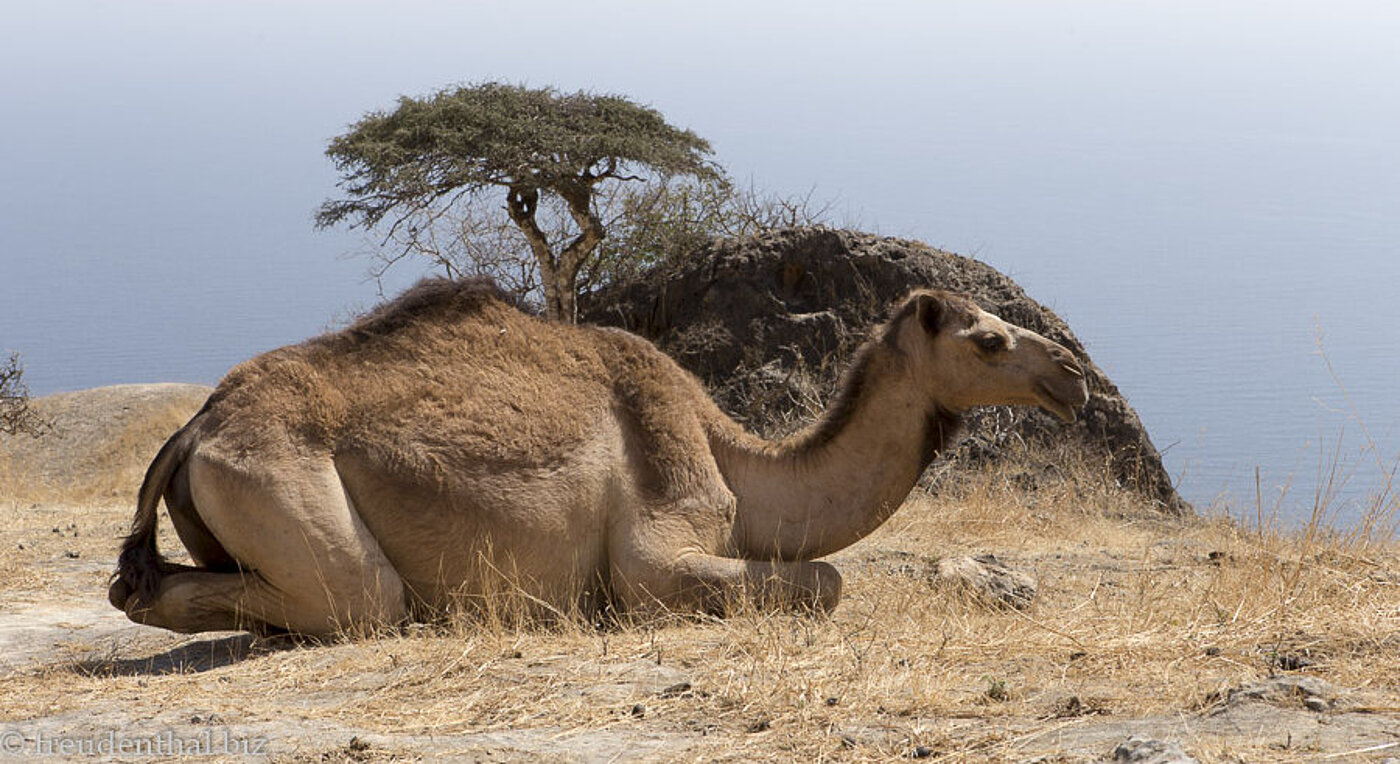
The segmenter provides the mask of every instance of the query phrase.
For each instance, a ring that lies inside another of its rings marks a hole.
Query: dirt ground
[[[916,496],[879,531],[833,558],[846,579],[844,601],[829,617],[743,612],[724,619],[678,617],[604,628],[578,623],[519,625],[506,614],[399,628],[321,643],[225,633],[184,636],[132,624],[106,602],[106,583],[132,510],[129,502],[100,496],[15,499],[22,492],[0,478],[0,759],[173,759],[182,755],[286,761],[746,760],[1119,761],[1383,761],[1400,756],[1400,551],[1390,530],[1338,535],[1318,525],[1298,531],[1246,529],[1230,521],[1163,518],[1089,468],[1049,477],[1012,471],[970,475],[961,491],[935,497]],[[935,578],[938,558],[989,552],[1038,583],[1034,601],[1024,609],[1001,606]],[[179,550],[168,520],[162,519],[161,548]]]
[[[1200,761],[1381,761],[1400,754],[1399,578],[1378,583],[1385,629],[1373,642],[1305,633],[1278,635],[1282,649],[1230,639],[1163,643],[1146,615],[1139,640],[1170,655],[1140,659],[1079,629],[1058,634],[1053,609],[1083,587],[1130,591],[1146,575],[1184,576],[1193,568],[1218,569],[1221,555],[1203,545],[1202,533],[1165,520],[1118,518],[1131,549],[1116,553],[1073,539],[1028,553],[997,551],[1018,569],[1034,571],[1041,601],[1027,612],[993,607],[928,585],[924,550],[891,547],[890,540],[918,545],[919,516],[891,538],[880,535],[838,556],[851,600],[829,618],[745,615],[731,623],[697,620],[601,630],[584,627],[515,627],[478,623],[412,627],[379,636],[318,645],[224,633],[186,637],[132,624],[104,601],[105,586],[128,507],[14,504],[0,508],[0,602],[0,746],[24,758],[43,753],[79,758],[123,745],[161,757],[182,751],[302,761],[455,759],[488,761],[548,758],[580,761],[781,758],[868,760],[909,756],[962,761],[1106,761],[1134,735],[1172,743]],[[944,632],[928,634],[900,623],[902,607],[933,611]],[[920,672],[961,660],[967,664],[951,682],[920,682]],[[1337,655],[1341,646],[1380,666],[1357,679],[1356,656]],[[948,622],[961,619],[991,627],[981,635]],[[917,516],[938,508],[925,501],[902,511]],[[1229,691],[1260,686],[1257,698]],[[1302,679],[1322,680],[1317,694]]]

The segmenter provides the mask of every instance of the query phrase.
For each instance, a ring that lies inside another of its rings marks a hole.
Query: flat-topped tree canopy
[[[552,317],[573,320],[577,273],[607,233],[594,207],[594,187],[605,181],[641,180],[647,176],[718,178],[720,170],[707,159],[711,146],[693,132],[670,125],[659,112],[623,97],[490,82],[449,88],[423,98],[401,97],[395,110],[370,112],[330,143],[327,152],[340,174],[344,198],[326,200],[315,217],[320,228],[346,222],[353,228],[417,229],[444,208],[496,187],[502,189],[510,219],[524,235],[540,267],[547,311]],[[562,199],[575,228],[568,236],[551,236],[536,218],[541,192]]]

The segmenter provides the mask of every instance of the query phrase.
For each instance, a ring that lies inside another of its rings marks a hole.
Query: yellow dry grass
[[[845,600],[827,617],[742,611],[724,619],[673,617],[603,628],[575,622],[520,627],[511,613],[492,613],[320,644],[172,639],[159,646],[109,648],[0,680],[0,722],[32,719],[123,703],[142,709],[194,709],[236,723],[330,724],[387,740],[366,751],[331,738],[298,750],[310,758],[411,756],[412,745],[396,752],[394,740],[441,740],[487,732],[527,732],[561,747],[585,734],[660,736],[683,741],[666,758],[875,760],[921,753],[935,760],[1014,760],[1055,751],[1041,734],[1112,719],[1195,714],[1215,704],[1224,689],[1292,668],[1359,692],[1374,713],[1400,713],[1395,657],[1400,653],[1400,551],[1392,534],[1393,514],[1379,516],[1366,533],[1336,534],[1317,524],[1298,531],[1246,527],[1226,519],[1166,519],[1083,466],[1034,490],[1021,488],[1014,467],[971,474],[956,494],[915,498],[878,532],[835,558],[846,577]],[[991,550],[1013,567],[1036,574],[1040,595],[1025,612],[998,607],[929,582],[934,557]],[[1224,742],[1206,737],[1193,741],[1193,754],[1204,760],[1290,760],[1270,739]],[[190,661],[190,670],[160,668],[173,654]]]
[[[84,428],[76,433],[69,432],[63,424],[35,440],[24,434],[0,438],[0,500],[33,504],[60,502],[71,504],[124,502],[132,497],[151,458],[167,438],[187,421],[203,401],[196,390],[144,405],[139,416],[120,418],[99,410],[89,410],[78,415]],[[38,399],[35,411],[46,413],[50,399]]]

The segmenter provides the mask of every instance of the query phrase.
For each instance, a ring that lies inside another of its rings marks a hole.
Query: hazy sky
[[[1246,366],[1182,364],[1182,355],[1221,331],[1247,355],[1275,342],[1282,321],[1292,343],[1319,324],[1336,335],[1394,334],[1400,229],[1400,6],[1391,3],[1165,2],[662,2],[83,2],[6,2],[0,25],[0,348],[22,351],[36,393],[128,381],[214,381],[238,359],[308,335],[374,299],[358,234],[313,231],[311,213],[335,188],[325,143],[365,112],[455,83],[492,79],[625,94],[708,138],[732,175],[773,191],[839,198],[842,212],[863,227],[974,254],[1007,271],[1071,321],[1100,362],[1151,411],[1154,396],[1201,396],[1190,379],[1212,374],[1239,383]],[[1155,333],[1177,344],[1157,354],[1130,348]],[[1391,384],[1386,368],[1352,377],[1360,386]],[[419,275],[403,267],[391,288]]]

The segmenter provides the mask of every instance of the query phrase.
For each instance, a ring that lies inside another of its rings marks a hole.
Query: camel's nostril
[[[1050,354],[1052,359],[1068,370],[1078,373],[1082,376],[1080,365],[1074,355],[1066,349],[1056,346],[1051,349]]]

